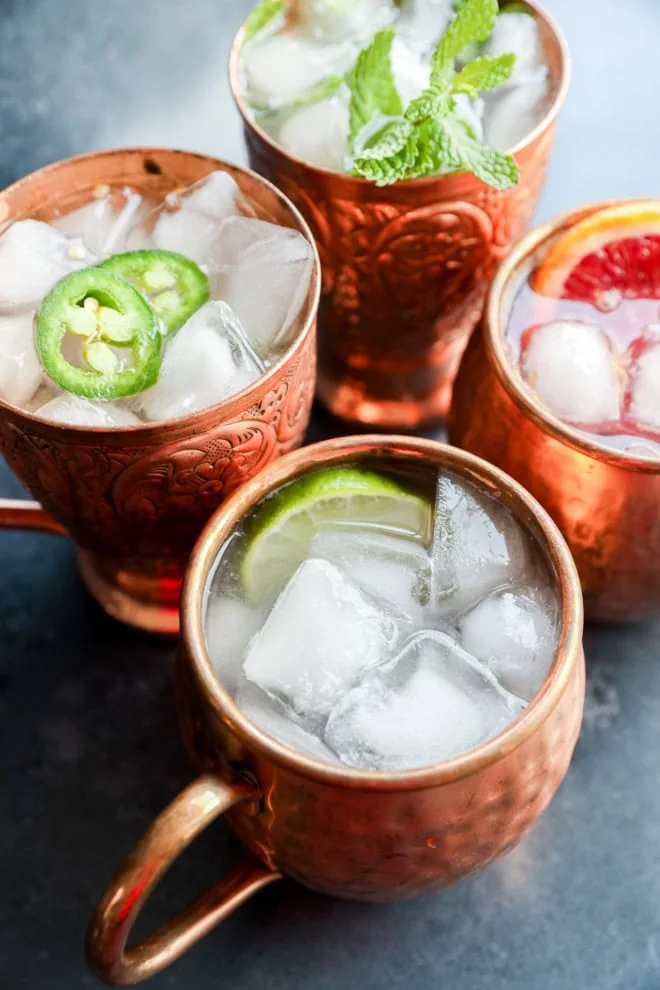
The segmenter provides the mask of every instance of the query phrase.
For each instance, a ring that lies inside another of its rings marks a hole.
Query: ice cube
[[[394,81],[404,107],[430,85],[430,66],[420,58],[419,51],[410,45],[404,37],[397,33],[392,42],[390,58]]]
[[[233,694],[238,684],[249,641],[262,625],[265,618],[264,612],[238,599],[215,594],[209,598],[205,621],[205,630],[209,655],[220,680],[226,690]]]
[[[345,96],[336,95],[331,98],[302,107],[287,114],[278,132],[278,140],[281,146],[290,153],[308,163],[327,169],[340,172],[345,171],[349,152],[348,145],[349,122],[348,101]]]
[[[317,530],[310,544],[310,555],[328,560],[344,572],[365,592],[377,598],[411,621],[420,623],[424,614],[424,605],[428,603],[430,576],[430,559],[426,550],[414,541],[353,526],[335,526]]]
[[[302,563],[276,601],[263,627],[251,641],[244,667],[245,674],[248,679],[279,699],[309,725],[316,723],[327,715],[338,699],[362,674],[385,660],[396,638],[396,628],[391,617],[368,601],[355,585],[335,566],[324,560],[310,558]]]
[[[515,86],[505,86],[486,94],[484,98],[483,127],[486,141],[498,150],[507,151],[527,137],[542,119],[547,104],[548,86],[544,72],[540,77]]]
[[[165,198],[168,206],[172,208],[182,208],[205,214],[219,220],[238,213],[243,209],[250,209],[237,183],[230,173],[222,170],[215,170],[197,182],[185,188],[170,192]]]
[[[556,651],[558,640],[558,602],[555,594],[548,589],[531,589],[501,592],[483,600],[458,623],[464,649],[488,666],[503,687],[528,701],[536,694],[545,678]]]
[[[282,342],[300,310],[308,290],[313,264],[312,245],[297,231],[259,220],[233,216],[223,223],[213,260],[210,266],[213,295],[225,300],[236,313],[256,351],[264,360]]]
[[[610,343],[603,329],[598,325],[577,320],[557,320],[529,330],[524,333],[520,360],[523,376],[541,400],[554,413],[565,420],[583,425],[595,425],[616,421],[619,417],[621,377]]]
[[[35,394],[43,379],[42,368],[38,358],[34,341],[34,313],[29,312],[12,315],[0,316],[0,397],[5,401],[18,406],[24,406]]]
[[[239,322],[229,306],[222,302],[216,301],[204,304],[164,345],[164,355],[157,383],[131,400],[131,406],[150,421],[159,421],[188,415],[223,401],[258,379],[265,368],[252,349]]]
[[[214,171],[199,182],[177,193],[170,193],[166,198],[165,204],[156,211],[152,234],[153,242],[157,248],[173,251],[186,255],[202,265],[206,264],[218,237],[221,221],[238,214],[240,210],[251,211],[233,177],[225,171]]]
[[[124,196],[124,202],[120,209],[116,208],[116,195],[110,194],[94,200],[54,221],[54,226],[69,236],[82,239],[89,250],[98,257],[106,257],[113,253],[125,250],[127,237],[134,224],[143,201],[141,196],[126,189]]]
[[[411,637],[396,658],[383,669],[370,673],[341,699],[330,715],[324,737],[331,749],[349,766],[387,771],[413,768],[449,759],[473,748],[501,731],[524,707],[523,702],[502,688],[488,669],[464,651],[451,637],[437,631],[422,631]]]
[[[303,755],[327,763],[337,765],[338,761],[334,753],[323,743],[319,737],[307,731],[288,716],[284,707],[278,700],[268,695],[258,687],[243,678],[235,697],[236,703],[243,712],[257,727],[277,741]]]
[[[95,402],[70,394],[64,394],[49,401],[34,412],[39,417],[53,422],[71,426],[90,427],[122,428],[140,425],[140,420],[130,411],[117,404],[108,402]]]
[[[337,42],[348,38],[354,39],[367,33],[372,34],[389,24],[393,19],[396,8],[389,0],[361,0],[357,3],[353,0],[307,0],[296,5],[297,22],[305,34],[320,42]]]
[[[508,84],[516,84],[538,80],[541,74],[544,78],[547,73],[538,22],[535,16],[521,12],[508,12],[498,15],[493,30],[484,47],[484,54],[495,57],[512,52],[515,56],[513,71]]]
[[[401,11],[396,23],[397,35],[415,50],[419,55],[426,56],[430,55],[435,48],[438,40],[445,31],[454,16],[454,9],[453,0],[405,0],[401,5]]]
[[[35,309],[57,281],[73,270],[94,264],[96,259],[79,238],[70,238],[50,225],[36,220],[28,219],[14,222],[0,238],[0,310]]]
[[[490,496],[443,473],[438,477],[432,551],[432,582],[431,609],[443,615],[460,615],[486,595],[520,581],[532,566],[527,540],[522,528],[507,509]]]
[[[521,12],[501,13],[497,18],[493,31],[484,48],[485,54],[494,57],[511,52],[516,56],[513,71],[508,83],[485,94],[484,129],[486,141],[501,151],[509,150],[530,134],[542,118],[546,108],[548,95],[548,73],[538,23],[534,16]]]
[[[627,417],[634,421],[635,426],[655,432],[660,432],[660,333],[656,330],[641,337],[630,346],[631,362],[629,381],[624,403]]]
[[[350,68],[356,54],[354,44],[349,42],[322,45],[295,31],[289,30],[269,37],[257,44],[246,46],[243,56],[243,66],[248,100],[257,108],[275,107],[292,102],[301,97],[331,74],[342,74]]]

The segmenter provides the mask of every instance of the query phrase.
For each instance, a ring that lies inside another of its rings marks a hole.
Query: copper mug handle
[[[248,854],[225,876],[192,904],[140,943],[126,949],[128,937],[146,900],[165,872],[194,839],[214,820],[239,802],[258,796],[258,791],[250,785],[227,783],[212,773],[200,777],[181,792],[158,817],[130,852],[104,894],[88,932],[86,948],[89,965],[100,979],[118,986],[134,985],[158,973],[179,957],[251,896],[282,876]]]
[[[58,535],[66,535],[66,529],[52,517],[38,502],[16,499],[0,499],[0,529],[17,529],[38,531]]]

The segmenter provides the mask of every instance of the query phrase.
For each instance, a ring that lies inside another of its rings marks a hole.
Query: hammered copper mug
[[[477,871],[516,844],[549,803],[566,772],[579,733],[584,695],[584,661],[581,647],[582,605],[578,579],[569,550],[548,515],[520,485],[477,457],[432,441],[402,437],[366,436],[327,441],[289,454],[242,487],[215,515],[202,534],[190,561],[182,597],[182,639],[178,663],[178,697],[183,735],[192,761],[202,774],[157,819],[129,855],[103,896],[88,934],[87,951],[90,965],[100,978],[121,986],[138,982],[162,970],[254,893],[284,874],[317,891],[341,897],[377,901],[407,897],[443,888]],[[506,505],[535,539],[553,577],[561,599],[561,631],[556,657],[541,689],[523,713],[498,736],[453,760],[421,769],[388,773],[369,772],[319,763],[280,744],[247,720],[218,679],[206,646],[204,628],[205,599],[218,552],[256,502],[305,471],[354,461],[369,467],[445,467],[470,480]],[[128,937],[147,897],[168,868],[202,830],[225,812],[228,823],[248,849],[245,860],[191,906],[140,944],[126,948]]]
[[[531,219],[543,184],[554,139],[555,122],[568,89],[569,55],[561,30],[535,1],[528,4],[539,21],[550,81],[548,110],[539,125],[511,151],[519,165],[520,179],[516,187],[501,193],[467,173],[405,181],[381,189],[362,179],[316,167],[286,152],[259,126],[241,95],[240,53],[244,29],[238,32],[230,54],[229,75],[232,92],[242,117],[250,167],[273,182],[298,206],[314,234],[322,262],[323,285],[319,313],[318,397],[331,412],[345,420],[392,429],[408,429],[444,416],[449,408],[453,379],[466,342],[482,311],[486,290],[498,263]]]
[[[28,528],[69,534],[74,541],[84,583],[106,611],[125,622],[153,631],[171,633],[178,631],[180,587],[187,557],[206,521],[227,496],[276,457],[301,444],[309,418],[315,383],[315,326],[320,280],[316,250],[309,291],[296,321],[294,338],[284,355],[253,384],[222,403],[180,419],[152,425],[112,429],[74,427],[51,423],[0,401],[0,450],[18,478],[41,504],[0,499],[0,528]],[[84,205],[97,194],[127,186],[144,195],[161,200],[172,189],[194,183],[218,168],[231,174],[258,217],[298,230],[313,244],[309,229],[295,207],[270,183],[244,169],[192,152],[145,148],[92,153],[49,165],[0,192],[0,221],[30,218],[46,220]]]
[[[558,420],[526,387],[508,357],[505,334],[513,299],[550,239],[607,203],[570,212],[533,230],[516,245],[499,270],[490,291],[481,327],[471,340],[459,369],[448,426],[451,442],[489,460],[514,477],[534,495],[556,521],[575,558],[582,585],[586,618],[602,621],[626,621],[660,618],[660,462],[657,458],[624,454],[600,445],[576,429]]]

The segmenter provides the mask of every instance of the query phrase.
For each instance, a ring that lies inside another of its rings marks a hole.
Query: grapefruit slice
[[[622,299],[660,299],[660,200],[628,202],[599,210],[574,225],[556,239],[531,277],[531,286],[537,292],[546,296],[588,302],[605,312],[614,309]]]

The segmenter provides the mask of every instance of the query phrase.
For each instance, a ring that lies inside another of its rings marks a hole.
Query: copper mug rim
[[[230,730],[269,761],[313,780],[357,790],[400,791],[429,789],[473,775],[521,745],[546,719],[559,702],[581,654],[583,615],[579,577],[570,551],[554,522],[533,496],[507,474],[477,456],[438,441],[395,435],[360,435],[323,441],[287,454],[244,485],[219,508],[207,524],[193,551],[186,573],[181,600],[181,633],[189,648],[189,661],[207,699]],[[219,548],[256,501],[307,470],[371,453],[423,459],[441,452],[443,465],[481,481],[494,490],[509,492],[517,519],[523,513],[533,520],[541,538],[542,550],[558,580],[562,603],[560,640],[553,663],[539,691],[520,715],[495,737],[457,757],[422,768],[392,772],[358,770],[324,764],[290,749],[256,727],[241,711],[217,675],[207,649],[204,628],[204,600]]]
[[[240,53],[243,43],[245,28],[244,21],[234,38],[228,60],[228,78],[230,90],[245,127],[252,129],[271,150],[318,175],[334,181],[346,190],[346,195],[354,196],[357,189],[364,195],[371,190],[377,199],[382,190],[364,178],[337,172],[312,164],[288,152],[265,132],[253,117],[241,93],[240,78]],[[559,55],[558,84],[554,97],[545,114],[533,130],[511,148],[506,152],[515,156],[532,144],[556,119],[566,98],[570,81],[570,55],[567,40],[558,23],[537,0],[525,0],[545,29],[553,38]],[[399,181],[394,187],[406,191],[410,189],[422,187],[449,177],[447,176],[429,176],[421,178]],[[468,173],[462,173],[468,183],[474,178]]]
[[[298,209],[285,194],[266,178],[247,168],[210,155],[188,150],[149,146],[132,146],[84,153],[59,160],[27,174],[0,191],[0,211],[3,226],[10,221],[29,218],[26,216],[14,217],[2,213],[3,197],[18,191],[38,180],[46,173],[52,173],[89,160],[106,160],[137,152],[146,158],[157,159],[163,156],[181,155],[202,160],[232,174],[242,174],[267,187],[292,215],[312,249],[313,264],[311,281],[312,291],[304,301],[304,318],[291,343],[279,358],[257,380],[221,402],[192,413],[165,421],[175,439],[179,428],[189,432],[191,424],[202,423],[214,410],[221,419],[231,419],[237,411],[246,407],[246,400],[255,388],[277,378],[283,367],[302,349],[314,326],[321,293],[320,260],[316,244],[308,224]],[[124,443],[127,436],[149,439],[164,426],[164,422],[115,427],[69,425],[48,421],[0,398],[0,414],[4,411],[18,413],[29,421],[34,422],[60,436],[64,434],[73,437],[103,435],[104,443]]]
[[[625,198],[602,201],[566,211],[531,230],[516,243],[502,262],[489,289],[484,312],[483,329],[486,352],[500,383],[514,403],[528,415],[544,433],[592,458],[629,471],[642,471],[655,474],[660,471],[658,458],[623,453],[598,444],[576,428],[562,421],[543,404],[532,390],[526,387],[507,353],[506,328],[511,303],[517,290],[529,273],[524,269],[530,258],[549,240],[561,231],[602,208],[627,203],[640,203],[652,202],[657,206],[658,201],[641,198]]]

